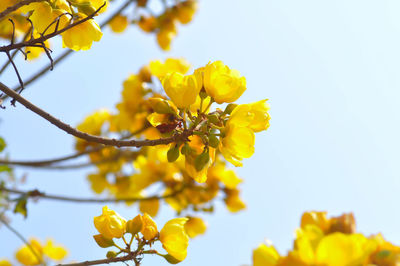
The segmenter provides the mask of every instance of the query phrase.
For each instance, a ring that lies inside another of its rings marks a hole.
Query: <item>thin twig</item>
[[[15,229],[0,217],[0,222],[4,224],[4,226],[5,226],[21,240],[31,251],[38,261],[39,263],[43,264],[43,261],[37,253],[24,236]]]
[[[48,121],[54,125],[67,133],[72,135],[78,138],[85,140],[89,142],[99,143],[104,145],[120,147],[135,147],[152,146],[168,144],[175,142],[183,142],[187,140],[189,136],[193,135],[195,129],[193,128],[186,130],[179,134],[174,135],[170,137],[151,140],[121,140],[106,138],[89,134],[78,130],[65,123],[54,117],[45,111],[36,106],[0,82],[0,90],[11,97],[30,110]]]
[[[135,252],[134,252],[122,257],[118,257],[105,259],[88,261],[81,262],[77,263],[61,264],[55,265],[58,266],[87,266],[92,265],[107,264],[117,262],[122,262],[134,260],[138,254]]]
[[[27,161],[21,161],[13,160],[15,161],[7,160],[0,160],[0,166],[1,164],[8,165],[15,165],[33,167],[42,167],[47,166],[77,158],[88,154],[100,151],[108,146],[97,146],[95,147],[90,147],[88,148],[84,151],[65,156],[64,156],[57,158],[45,160]],[[138,130],[123,137],[119,140],[124,140],[141,133],[150,127],[147,123],[143,128]]]
[[[14,5],[9,7],[0,13],[0,20],[12,12],[18,9],[23,6],[28,5],[35,2],[41,2],[45,0],[22,0]],[[1,0],[3,1],[5,0]]]
[[[41,198],[45,199],[62,201],[82,203],[107,203],[126,202],[149,201],[159,199],[164,199],[173,197],[183,192],[187,186],[182,186],[181,188],[174,191],[168,194],[162,195],[155,195],[147,197],[138,197],[116,198],[105,198],[101,199],[95,198],[83,198],[63,196],[47,194],[36,189],[29,191],[23,191],[4,187],[0,187],[0,191],[3,191],[15,194],[25,195],[32,198]]]
[[[53,32],[49,34],[44,35],[38,38],[32,39],[24,42],[18,43],[12,43],[8,45],[2,46],[0,48],[0,52],[5,52],[20,48],[21,48],[44,42],[49,39],[58,35],[68,30],[85,22],[93,18],[106,4],[105,2],[103,5],[98,8],[95,12],[90,15],[67,26],[59,30]]]
[[[9,52],[7,50],[6,54],[13,67],[15,71],[20,84],[21,89],[20,92],[22,92],[24,88],[24,84],[20,75],[18,69],[15,64]],[[14,98],[11,102],[12,105],[15,106],[15,100]]]
[[[31,77],[25,81],[24,82],[25,88],[38,79],[48,72],[51,68],[51,65],[47,65]],[[128,0],[107,19],[102,23],[100,24],[100,28],[104,28],[109,22],[117,16],[135,0]],[[59,56],[54,60],[54,65],[62,61],[74,52],[73,50],[67,50]],[[8,96],[9,95],[4,95],[0,97],[0,99],[5,100]],[[15,91],[22,89],[18,86],[13,89]]]

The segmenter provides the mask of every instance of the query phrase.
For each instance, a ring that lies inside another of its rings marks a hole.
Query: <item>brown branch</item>
[[[18,9],[23,6],[28,5],[35,2],[41,2],[45,0],[22,0],[14,5],[9,7],[0,13],[0,20],[12,12]],[[1,0],[3,1],[5,0]]]
[[[66,31],[87,21],[93,18],[106,4],[105,2],[103,5],[98,8],[95,12],[90,15],[63,28],[64,29],[57,30],[49,34],[44,35],[38,38],[32,39],[19,43],[12,43],[8,45],[0,47],[0,52],[7,52],[15,49],[19,49],[24,47],[28,47],[40,43],[38,44],[43,43],[47,40],[60,34]]]
[[[48,72],[51,68],[51,65],[49,65],[42,68],[42,69],[25,81],[24,80],[24,84],[25,88],[38,79]],[[126,8],[133,2],[136,0],[128,0],[114,13],[107,19],[102,23],[100,24],[100,28],[104,28],[108,23],[122,12]],[[67,50],[59,56],[54,60],[54,65],[55,65],[66,58],[75,51],[71,50]],[[4,95],[0,97],[0,99],[5,100],[8,96],[9,95]],[[18,86],[13,89],[15,91],[19,91],[22,87]]]
[[[153,140],[121,140],[106,138],[89,134],[78,130],[65,123],[54,117],[45,111],[34,105],[23,97],[0,82],[0,90],[14,99],[27,108],[48,121],[57,127],[66,132],[78,138],[85,140],[89,142],[99,143],[104,145],[120,147],[135,147],[152,146],[168,144],[175,142],[183,142],[187,140],[189,136],[193,135],[195,129],[193,128],[186,130],[179,134],[174,135],[170,137],[157,139]]]
[[[23,191],[4,187],[0,187],[0,191],[3,191],[15,194],[25,195],[32,198],[41,198],[45,199],[62,201],[82,203],[107,203],[126,202],[149,201],[159,199],[164,199],[173,197],[183,192],[187,186],[182,186],[181,188],[174,191],[168,194],[162,195],[155,195],[147,197],[138,197],[116,198],[105,198],[101,199],[95,198],[83,198],[63,196],[47,194],[36,189],[29,191]]]
[[[85,150],[86,151],[79,152],[69,155],[57,158],[45,160],[27,161],[23,161],[13,160],[15,161],[0,159],[0,166],[1,164],[8,165],[14,165],[32,167],[46,167],[57,163],[74,159],[81,157],[81,156],[100,151],[108,146],[98,146],[94,147],[90,147]],[[123,137],[119,140],[124,140],[141,133],[147,129],[149,128],[149,124],[148,124],[143,127],[143,128],[138,130]],[[63,166],[65,167],[58,168],[60,169],[64,169],[67,167]],[[84,166],[79,166],[76,168],[82,167]],[[100,163],[102,162],[97,162]]]

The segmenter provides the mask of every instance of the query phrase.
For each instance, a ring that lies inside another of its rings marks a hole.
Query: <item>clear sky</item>
[[[238,265],[251,263],[251,250],[266,238],[270,239],[281,252],[286,252],[292,245],[294,231],[303,212],[309,210],[325,210],[334,215],[352,211],[356,216],[358,230],[366,234],[382,232],[387,239],[400,245],[400,216],[397,206],[400,201],[400,107],[399,103],[400,95],[400,1],[346,0],[325,1],[317,0],[254,0],[250,1],[228,0],[200,0],[200,9],[193,23],[179,28],[179,37],[174,41],[172,52],[164,53],[155,45],[154,36],[146,35],[133,27],[121,35],[115,35],[106,30],[102,42],[94,44],[92,50],[74,55],[23,93],[26,98],[66,122],[76,125],[89,113],[101,107],[112,108],[119,99],[123,80],[151,60],[171,56],[184,57],[196,67],[202,66],[211,60],[222,60],[228,65],[240,71],[247,79],[247,90],[240,100],[241,104],[269,97],[271,106],[271,128],[266,132],[257,134],[255,155],[236,170],[244,180],[241,190],[248,209],[237,214],[230,214],[220,202],[214,215],[204,216],[210,225],[206,234],[191,241],[188,258],[180,265]],[[96,233],[91,219],[101,213],[101,205],[82,205],[44,201],[29,204],[29,216],[26,220],[12,215],[13,225],[26,236],[51,237],[68,247],[71,260],[99,259],[105,256],[105,250],[97,247],[91,236]],[[0,135],[7,139],[10,156],[15,159],[41,159],[68,154],[73,151],[73,139],[20,105],[0,111]],[[24,188],[39,188],[45,191],[67,195],[92,195],[84,175],[90,170],[63,172],[20,169],[16,174],[27,174],[28,181]],[[11,257],[22,243],[4,228],[0,228],[0,257]],[[160,226],[174,214],[167,205],[163,207],[156,221]],[[121,204],[112,207],[128,218],[136,215],[137,208],[127,208]],[[29,76],[39,65],[20,62],[23,77]],[[143,265],[168,265],[157,258],[146,257]],[[16,79],[11,72],[0,80],[9,85],[16,84]]]

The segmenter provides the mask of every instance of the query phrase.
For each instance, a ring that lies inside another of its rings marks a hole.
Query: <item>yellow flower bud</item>
[[[188,107],[196,101],[196,98],[201,90],[202,84],[201,80],[198,75],[190,75],[184,76],[183,74],[176,72],[171,74],[167,74],[164,78],[162,82],[164,89],[166,93],[176,105],[177,107],[182,108]]]
[[[128,221],[127,224],[127,232],[133,234],[131,235],[135,235],[141,231],[143,227],[143,219],[141,215],[140,214],[133,218],[133,219]]]
[[[301,220],[301,228],[305,229],[307,225],[315,225],[320,228],[323,232],[327,232],[328,231],[330,227],[330,223],[326,215],[328,213],[324,212],[317,212],[311,211],[313,212],[306,212],[302,215]]]
[[[189,1],[181,2],[177,7],[177,19],[178,19],[180,23],[185,24],[189,23],[192,20],[197,9],[197,1],[191,0],[187,0]]]
[[[225,103],[230,103],[236,101],[243,93],[246,89],[246,79],[240,76],[240,73],[236,70],[231,70],[228,66],[224,65],[221,61],[217,61],[212,63],[207,64],[204,69],[204,86],[207,93],[210,96],[219,104]]]
[[[189,238],[185,231],[184,224],[187,222],[188,218],[176,218],[167,222],[164,226],[160,232],[160,240],[164,249],[172,256],[178,260],[182,261],[186,258],[187,254],[187,250]]]
[[[186,232],[190,238],[193,238],[199,235],[204,234],[207,228],[207,224],[201,218],[197,217],[190,217],[188,221],[186,222],[184,227]]]
[[[157,23],[156,18],[152,16],[148,17],[141,16],[138,22],[138,25],[143,31],[148,32],[152,32],[156,29]]]
[[[122,33],[127,27],[129,23],[127,17],[122,15],[118,15],[113,19],[111,20],[109,24],[111,28],[112,31],[116,33]]]
[[[248,127],[255,132],[259,132],[265,130],[269,127],[269,123],[270,117],[268,113],[270,106],[266,103],[267,99],[253,103],[249,104],[242,104],[237,106],[233,111],[229,119],[228,123],[234,123],[242,127]]]
[[[265,244],[260,244],[258,248],[253,251],[253,266],[273,266],[277,265],[277,263],[280,257],[279,253],[276,250],[273,246],[268,246]]]
[[[101,40],[102,34],[101,30],[98,24],[92,19],[90,19],[68,30],[61,34],[63,41],[63,47],[67,47],[71,49],[76,51],[83,50],[89,50],[93,42],[95,41],[97,42]],[[79,19],[85,18],[86,16],[78,12]]]
[[[126,230],[126,220],[119,215],[119,214],[112,210],[111,210],[106,206],[104,206],[102,210],[102,215],[95,217],[94,218],[94,224],[99,233],[103,235],[104,237],[109,239],[116,238],[121,238],[125,232]]]
[[[163,114],[177,114],[178,112],[177,108],[176,107],[171,101],[165,100],[161,98],[150,98],[149,97],[148,102],[150,106],[156,113]]]
[[[153,239],[157,236],[158,232],[157,226],[154,220],[146,213],[144,213],[143,217],[142,215],[143,226],[141,232],[146,240],[148,240],[148,241]]]

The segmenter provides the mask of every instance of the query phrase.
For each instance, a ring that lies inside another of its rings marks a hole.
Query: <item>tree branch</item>
[[[57,30],[49,34],[44,35],[38,38],[28,40],[23,42],[17,43],[12,43],[8,45],[0,47],[0,52],[8,52],[15,49],[19,49],[25,47],[29,47],[39,43],[39,44],[43,43],[47,40],[60,34],[66,31],[87,21],[93,18],[106,4],[105,2],[103,5],[98,8],[95,12],[90,15],[63,28],[59,30]]]
[[[186,130],[179,134],[170,137],[157,139],[153,140],[120,140],[100,137],[83,132],[76,129],[54,117],[48,113],[33,104],[14,91],[10,89],[2,83],[0,81],[0,90],[14,99],[27,108],[48,121],[57,127],[66,132],[78,138],[85,140],[89,142],[99,143],[104,145],[120,147],[136,147],[151,146],[162,145],[171,143],[176,142],[182,142],[187,140],[189,136],[193,135],[195,129],[193,128]]]
[[[24,82],[24,86],[25,88],[38,79],[48,72],[51,68],[51,64],[49,65],[44,67],[39,71]],[[122,12],[126,8],[133,2],[136,0],[128,0],[114,13],[107,19],[102,23],[100,25],[101,28],[104,28],[108,23]],[[54,60],[54,65],[55,65],[66,58],[75,51],[71,50],[67,50],[59,56]],[[4,95],[0,97],[0,99],[5,100],[8,96],[9,95]],[[13,89],[15,91],[19,91],[22,87],[18,86]]]
[[[23,6],[28,5],[35,2],[41,2],[45,0],[22,0],[14,5],[9,7],[0,13],[0,20],[12,12],[18,9]]]
[[[32,198],[40,198],[52,200],[72,202],[83,203],[107,203],[126,202],[149,201],[153,200],[170,198],[182,193],[187,186],[183,185],[181,188],[174,191],[168,194],[162,195],[155,195],[147,197],[140,197],[118,198],[106,198],[102,199],[94,198],[81,198],[64,196],[54,195],[47,194],[36,189],[29,191],[23,191],[4,187],[0,187],[0,191],[3,191],[15,194],[25,195]]]
[[[81,262],[77,263],[61,264],[55,265],[58,266],[86,266],[93,265],[106,264],[118,262],[122,262],[134,260],[139,254],[139,252],[131,252],[131,253],[125,256],[98,260],[88,261]]]

